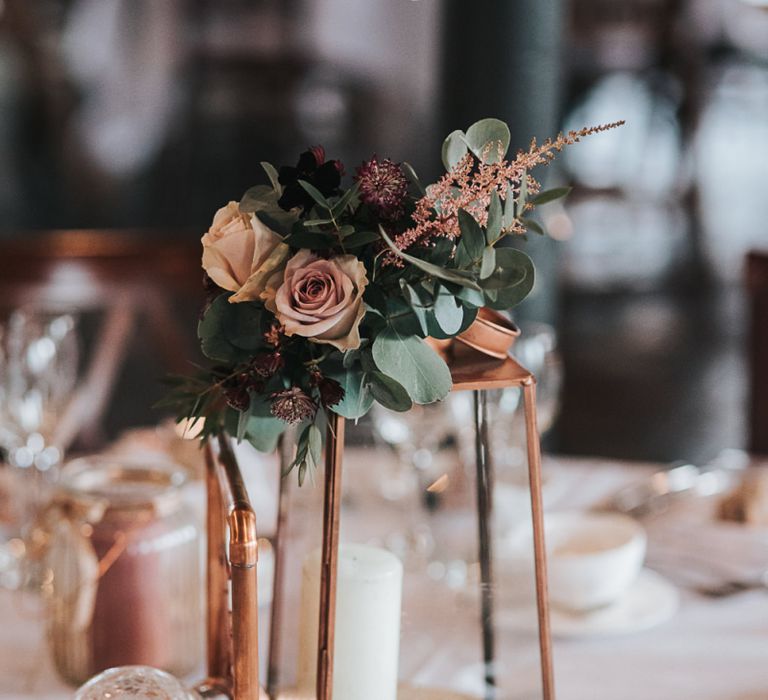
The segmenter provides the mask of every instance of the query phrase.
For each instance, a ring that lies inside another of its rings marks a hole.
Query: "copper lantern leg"
[[[293,460],[295,451],[295,429],[289,428],[281,437],[278,444],[279,462],[278,513],[276,529],[273,541],[274,569],[273,588],[270,621],[266,690],[270,700],[277,700],[279,687],[279,674],[281,662],[281,640],[284,582],[286,529],[288,516],[287,480],[286,473]]]
[[[341,498],[341,475],[345,422],[344,418],[333,412],[328,412],[328,422],[326,439],[323,532],[321,563],[320,611],[319,618],[316,700],[332,700],[337,571]]]
[[[490,527],[492,504],[492,467],[489,447],[487,405],[487,398],[485,390],[475,390],[473,394],[474,404],[476,462],[476,485],[480,568],[481,578],[481,621],[485,687],[485,700],[492,700],[496,695],[495,643],[495,633],[493,615],[493,594],[492,545]]]
[[[555,700],[552,651],[549,616],[547,578],[546,553],[544,534],[540,444],[536,415],[535,380],[531,375],[523,384],[523,393],[526,429],[527,454],[529,473],[529,484],[531,500],[536,588],[542,682],[542,696],[544,700]]]

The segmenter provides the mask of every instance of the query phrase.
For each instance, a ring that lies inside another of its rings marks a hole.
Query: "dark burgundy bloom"
[[[339,382],[331,378],[323,377],[318,384],[318,388],[320,395],[320,401],[324,407],[331,407],[336,405],[344,399],[345,392]]]
[[[325,153],[322,146],[315,146],[302,153],[296,166],[284,166],[279,169],[278,179],[284,189],[278,203],[281,208],[289,210],[300,206],[305,213],[312,208],[314,201],[299,183],[301,179],[311,184],[326,197],[337,194],[340,185],[343,166],[340,161],[325,161]]]
[[[288,423],[297,423],[306,419],[313,418],[317,410],[317,406],[311,397],[298,387],[294,387],[278,392],[273,393],[271,396],[272,401],[271,412],[274,416]]]
[[[369,206],[377,215],[386,220],[393,221],[403,216],[408,186],[408,181],[400,166],[389,159],[379,160],[375,156],[357,168],[355,180],[358,182],[361,201]]]
[[[278,371],[284,367],[285,362],[280,352],[273,352],[271,353],[260,353],[252,359],[249,365],[249,369],[253,376],[262,380],[268,379],[275,375]]]
[[[228,405],[234,409],[240,411],[244,411],[249,408],[251,400],[247,384],[239,384],[241,385],[225,387],[223,391],[225,399]]]

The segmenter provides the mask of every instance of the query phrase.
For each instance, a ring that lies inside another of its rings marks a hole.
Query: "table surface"
[[[674,618],[653,629],[621,637],[586,639],[554,640],[556,689],[559,700],[667,700],[762,700],[768,697],[768,593],[753,591],[721,599],[704,598],[681,585],[681,608]],[[471,694],[479,694],[479,636],[476,605],[472,597],[439,584],[429,590],[406,588],[401,674],[413,683],[458,689]],[[0,700],[61,700],[72,696],[73,691],[56,678],[46,647],[42,619],[34,599],[6,592],[0,593]],[[743,576],[768,561],[768,532],[694,518],[659,518],[645,523],[649,534],[649,558],[663,561],[707,556]],[[588,508],[629,482],[646,478],[656,466],[583,459],[547,458],[545,464],[547,509],[554,510]],[[535,635],[500,631],[499,643],[504,652],[501,676],[515,681],[505,685],[503,700],[539,697]],[[345,507],[342,538],[371,541],[362,524],[376,521],[352,499]],[[442,615],[444,629],[421,634],[426,608],[451,611]],[[370,456],[352,453],[350,462],[370,463]]]

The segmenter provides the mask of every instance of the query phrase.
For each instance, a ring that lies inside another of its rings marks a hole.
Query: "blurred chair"
[[[752,452],[768,454],[768,252],[753,252],[747,255],[747,289],[750,300],[750,327],[749,356],[751,372],[750,424],[749,447]]]
[[[27,304],[62,307],[80,312],[98,312],[100,321],[95,343],[86,353],[89,359],[83,380],[57,429],[56,442],[65,449],[79,437],[81,447],[93,448],[98,439],[102,419],[131,343],[136,341],[135,330],[140,319],[146,320],[146,339],[168,370],[186,372],[193,349],[174,309],[179,303],[202,302],[203,296],[199,240],[196,235],[173,238],[158,232],[127,230],[72,230],[31,233],[0,242],[0,310],[6,312]]]

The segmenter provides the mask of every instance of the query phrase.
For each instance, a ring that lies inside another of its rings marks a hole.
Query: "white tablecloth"
[[[556,640],[554,648],[556,684],[559,700],[763,700],[768,697],[768,593],[759,590],[713,601],[683,589],[681,608],[675,617],[657,628],[626,636],[607,639]],[[476,606],[472,600],[438,585],[439,595],[427,595],[418,587],[406,591],[401,672],[412,681],[471,691],[477,687],[479,637]],[[16,594],[0,593],[0,700],[64,700],[73,692],[56,678],[45,644],[41,617],[34,612],[34,600],[21,601]],[[647,475],[652,466],[579,459],[548,459],[544,467],[551,485],[548,508],[586,508],[624,484]],[[717,537],[749,539],[752,545],[765,546],[765,533],[750,533],[737,526],[709,525],[703,528],[687,521],[680,524],[659,521],[649,525],[650,549],[675,547],[695,553],[707,547],[708,528]],[[538,697],[535,636],[500,632],[500,645],[507,653],[503,658],[502,676],[516,680],[503,699]],[[359,513],[366,511],[352,500],[344,517],[342,537],[370,539]],[[435,629],[428,634],[420,626],[421,613],[429,606],[442,606],[445,634],[437,633],[442,643],[435,643]],[[727,541],[719,543],[726,560],[731,548]],[[371,459],[367,457],[359,467],[370,468]],[[310,508],[301,517],[315,518]]]

